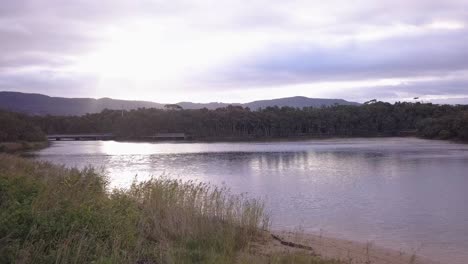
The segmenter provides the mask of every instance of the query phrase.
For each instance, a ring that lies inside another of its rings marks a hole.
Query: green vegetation
[[[213,188],[205,184],[164,179],[155,179],[141,183],[134,183],[129,189],[108,191],[105,178],[89,168],[82,170],[68,169],[0,153],[0,263],[220,263],[302,263],[329,264],[338,262],[318,260],[304,252],[286,253],[256,254],[251,245],[256,242],[268,224],[268,217],[264,214],[262,202],[241,196],[232,196],[224,189]]]
[[[30,150],[42,148],[47,146],[46,138],[44,133],[36,123],[35,118],[24,114],[4,111],[0,111],[0,152],[14,152]]]
[[[358,106],[346,105],[338,105],[330,107],[312,108],[269,107],[256,111],[238,106],[230,106],[213,110],[204,109],[196,110],[183,110],[171,111],[155,109],[141,109],[129,111],[121,111],[105,110],[98,114],[90,114],[79,117],[59,117],[49,116],[37,119],[37,125],[48,133],[75,133],[110,132],[121,138],[136,138],[162,132],[184,132],[196,138],[226,138],[231,137],[248,138],[306,136],[328,137],[333,136],[398,136],[403,131],[413,131],[414,135],[431,138],[454,139],[468,140],[468,106],[457,106],[414,103],[394,103],[374,102]]]
[[[454,106],[417,103],[388,103],[372,101],[361,106],[347,105],[338,105],[329,107],[313,108],[269,107],[256,111],[238,106],[230,106],[213,110],[204,109],[192,110],[169,108],[165,110],[152,108],[148,109],[144,108],[129,111],[105,110],[100,113],[81,116],[42,116],[28,117],[20,116],[28,122],[11,125],[9,131],[3,133],[3,138],[26,138],[25,134],[16,131],[24,131],[26,124],[33,128],[34,135],[39,134],[38,127],[47,134],[64,133],[112,133],[120,139],[136,139],[157,133],[172,132],[184,132],[196,139],[237,138],[241,139],[258,138],[302,137],[323,137],[342,136],[346,137],[387,136],[398,136],[404,134],[408,134],[429,138],[468,140],[468,105],[462,105]],[[5,115],[18,115],[10,113],[3,113]]]
[[[11,142],[26,141],[30,142],[39,141],[45,141],[45,135],[38,125],[35,123],[35,118],[24,114],[4,111],[0,111],[0,142]]]
[[[461,140],[468,141],[468,111],[462,111],[453,114],[427,118],[421,121],[418,125],[419,132],[421,136],[429,138],[449,139],[453,139],[453,138]]]

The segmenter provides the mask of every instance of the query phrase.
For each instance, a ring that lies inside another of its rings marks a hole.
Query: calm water
[[[102,168],[109,174],[113,186],[128,186],[135,177],[140,180],[153,176],[165,175],[186,180],[197,180],[226,186],[236,193],[247,193],[251,196],[264,198],[272,216],[275,229],[293,229],[299,227],[306,232],[327,234],[352,240],[373,241],[379,245],[409,252],[416,250],[418,254],[438,259],[443,263],[468,264],[468,145],[408,138],[403,139],[387,138],[383,139],[347,139],[257,143],[126,143],[109,141],[65,142],[54,142],[51,147],[37,152],[39,159],[70,166],[83,167],[89,165]]]

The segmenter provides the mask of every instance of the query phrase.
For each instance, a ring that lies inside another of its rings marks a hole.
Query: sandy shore
[[[326,259],[334,259],[343,261],[346,264],[443,264],[432,260],[425,259],[411,252],[401,252],[376,246],[371,243],[364,243],[309,234],[304,234],[282,231],[284,232],[273,232],[270,234],[265,234],[265,240],[260,247],[256,248],[263,254],[268,254],[280,252],[301,250],[306,251],[310,254],[314,254]],[[272,234],[276,237],[275,239]]]

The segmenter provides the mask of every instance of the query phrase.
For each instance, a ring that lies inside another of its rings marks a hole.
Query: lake
[[[195,180],[228,187],[235,193],[244,193],[264,200],[273,220],[273,229],[297,229],[316,234],[320,232],[335,237],[366,242],[373,241],[378,245],[430,257],[448,264],[468,263],[468,145],[448,142],[410,138],[379,138],[375,139],[338,139],[293,141],[230,143],[145,143],[102,141],[53,141],[51,147],[35,152],[38,159],[75,167],[93,166],[100,168],[108,174],[112,187],[127,187],[134,179],[141,180],[160,175],[186,180]]]

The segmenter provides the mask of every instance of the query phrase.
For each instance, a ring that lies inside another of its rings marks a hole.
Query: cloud
[[[95,76],[81,75],[74,73],[59,73],[52,71],[41,71],[18,72],[10,73],[0,73],[0,90],[9,91],[20,91],[30,93],[41,93],[64,96],[67,97],[94,97],[95,88],[99,81]]]
[[[376,41],[356,43],[352,42],[337,46],[316,45],[315,43],[295,43],[291,45],[283,45],[271,47],[262,52],[244,60],[240,61],[219,70],[213,81],[223,84],[241,86],[268,86],[276,84],[301,83],[336,80],[335,81],[364,79],[403,78],[423,76],[443,76],[458,71],[468,70],[468,50],[463,47],[468,47],[468,30],[456,30],[452,32],[438,32],[421,36],[407,36]]]
[[[454,102],[463,102],[468,103],[467,99],[468,83],[468,72],[464,72],[458,75],[446,78],[436,78],[429,80],[417,80],[398,82],[390,85],[368,86],[355,86],[345,90],[335,89],[328,89],[327,96],[331,97],[344,96],[352,100],[362,102],[373,99],[377,99],[383,101],[388,101],[392,102],[399,101],[413,101],[413,97],[419,97],[421,100],[433,102],[447,103]]]
[[[69,90],[79,94],[117,94],[125,96],[129,84],[138,85],[144,80],[144,85],[136,89],[145,99],[152,94],[155,100],[165,96],[168,86],[185,100],[183,94],[201,93],[210,101],[216,101],[215,94],[235,94],[238,90],[257,92],[262,89],[277,91],[271,97],[287,95],[288,87],[296,85],[313,86],[314,92],[303,89],[292,89],[290,95],[329,95],[329,88],[320,88],[320,82],[349,82],[349,88],[343,88],[343,96],[353,96],[355,87],[352,82],[368,81],[378,83],[383,79],[413,80],[424,79],[432,94],[468,95],[461,85],[441,85],[449,76],[468,70],[468,3],[463,0],[445,0],[381,1],[359,0],[347,5],[338,0],[320,1],[296,0],[287,1],[273,0],[254,0],[247,2],[228,0],[176,0],[172,1],[156,0],[72,0],[65,2],[58,0],[18,0],[2,3],[0,9],[0,89],[34,90],[55,95],[67,95]],[[408,93],[424,92],[414,85],[385,86],[386,98],[401,97]],[[383,91],[384,85],[376,85],[374,90]]]

